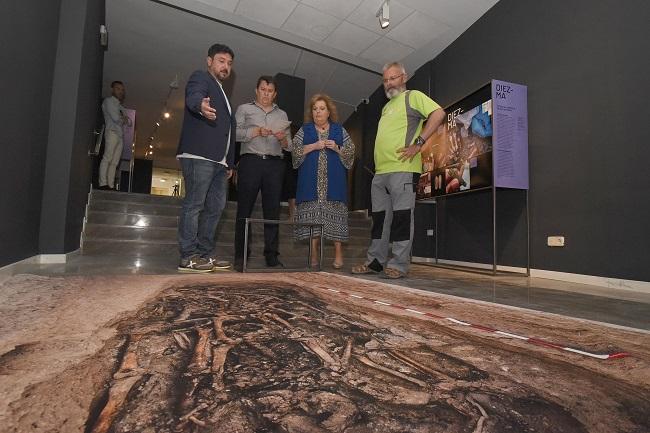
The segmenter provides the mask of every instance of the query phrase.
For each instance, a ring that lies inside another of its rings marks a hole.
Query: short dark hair
[[[111,82],[111,83],[110,87],[112,88],[116,85],[120,85],[124,86],[124,83],[121,81],[117,81],[118,80]]]
[[[262,82],[263,81],[270,85],[272,85],[271,84],[275,86],[277,91],[277,86],[273,77],[268,75],[263,75],[258,78],[256,88],[260,88],[259,87]]]
[[[229,54],[232,58],[234,61],[234,53],[232,49],[226,45],[216,43],[218,44],[214,44],[209,48],[208,53],[208,57],[212,58],[217,54],[221,53],[225,53]]]

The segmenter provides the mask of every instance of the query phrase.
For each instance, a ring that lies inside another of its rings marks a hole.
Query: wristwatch
[[[415,139],[414,144],[414,145],[421,147],[425,144],[425,140],[420,136],[419,136]]]

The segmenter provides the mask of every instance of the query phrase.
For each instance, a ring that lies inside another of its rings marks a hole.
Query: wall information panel
[[[427,141],[422,150],[423,170],[417,189],[417,199],[424,200],[439,196],[492,187],[528,189],[527,90],[525,86],[492,79],[491,83],[446,108],[447,119]]]

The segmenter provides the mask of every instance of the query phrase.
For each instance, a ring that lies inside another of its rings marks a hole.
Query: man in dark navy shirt
[[[227,180],[232,176],[234,164],[235,119],[221,83],[230,76],[234,57],[233,51],[227,45],[215,44],[208,50],[207,71],[195,71],[189,78],[185,92],[185,107],[183,124],[177,154],[182,169],[186,191],[179,223],[178,235],[180,255],[179,271],[188,272],[208,272],[231,267],[229,262],[216,259],[214,250],[215,246],[215,231],[227,199]]]

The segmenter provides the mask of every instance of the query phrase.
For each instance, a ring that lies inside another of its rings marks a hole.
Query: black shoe
[[[269,267],[279,267],[284,268],[284,265],[278,260],[277,256],[268,256],[270,257],[266,257],[266,266]]]
[[[113,190],[112,188],[107,185],[103,185],[96,188],[99,190]]]

